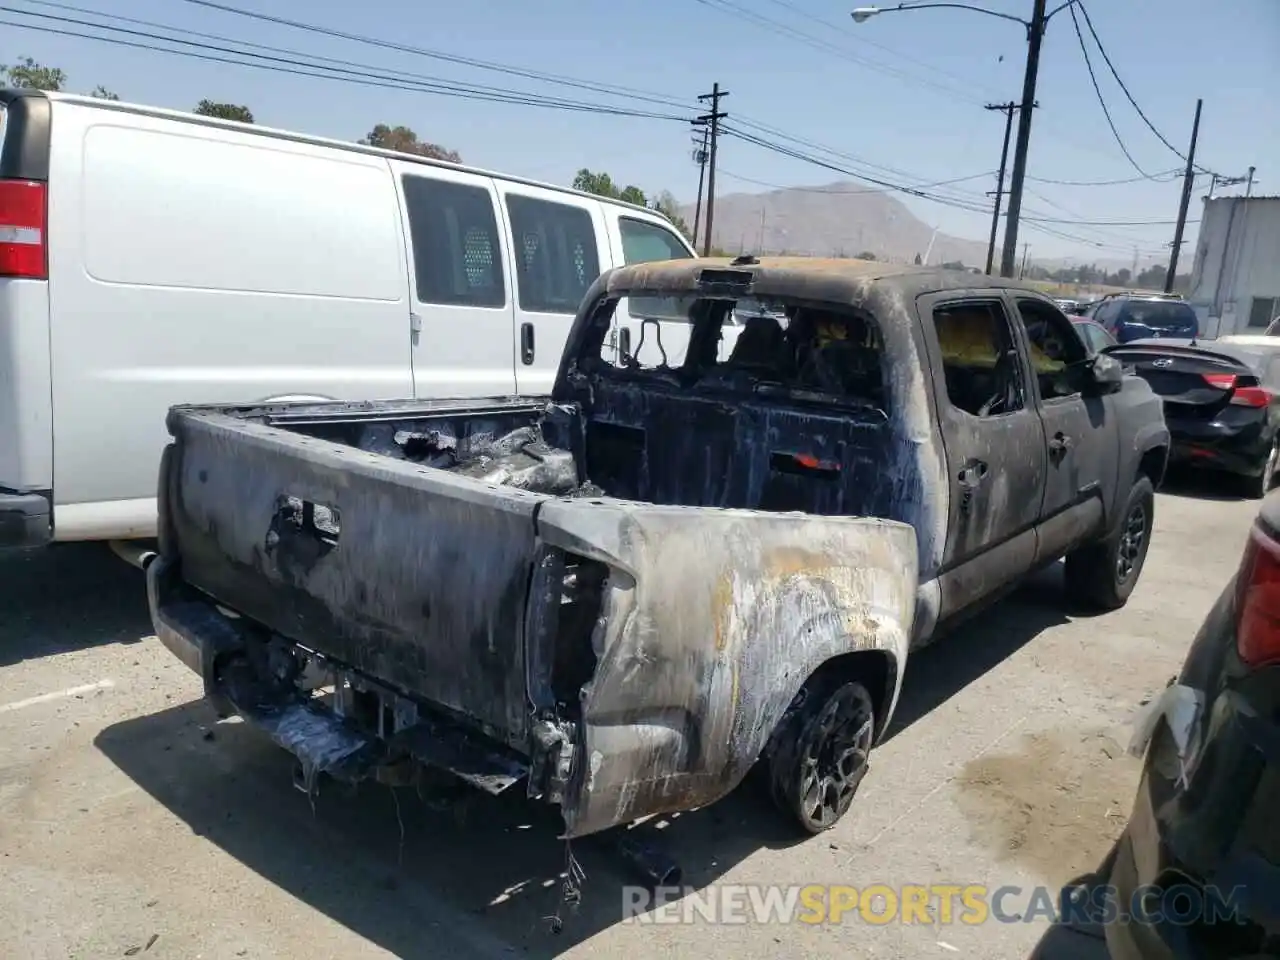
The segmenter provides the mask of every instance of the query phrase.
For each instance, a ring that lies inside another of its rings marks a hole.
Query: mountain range
[[[969,267],[985,267],[988,242],[937,233],[897,198],[885,192],[871,191],[852,182],[837,182],[823,186],[776,189],[761,193],[718,193],[714,207],[713,244],[731,254],[740,252],[853,257],[868,251],[878,259],[903,262],[928,254],[928,263],[960,262]],[[1082,262],[1080,258],[1032,258],[1033,262],[1050,269]],[[1132,265],[1124,259],[1087,259],[1099,267],[1112,270]],[[695,210],[692,203],[681,208],[681,214],[692,227]]]

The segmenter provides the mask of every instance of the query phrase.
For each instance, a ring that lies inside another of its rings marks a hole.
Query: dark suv
[[[1199,334],[1198,322],[1194,310],[1180,298],[1152,294],[1148,295],[1119,295],[1106,298],[1097,305],[1090,318],[1102,326],[1122,344],[1137,339],[1159,338],[1192,339]]]

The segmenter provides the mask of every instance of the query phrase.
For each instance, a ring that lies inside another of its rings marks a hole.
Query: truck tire
[[[1067,596],[1072,602],[1105,610],[1115,610],[1125,605],[1140,576],[1149,546],[1154,518],[1154,489],[1148,476],[1138,476],[1126,499],[1118,526],[1106,539],[1079,548],[1066,556],[1065,579]]]
[[[818,682],[802,691],[802,701],[783,722],[768,762],[767,772],[774,803],[807,834],[815,835],[830,829],[847,813],[860,783],[869,768],[869,755],[874,741],[875,721],[873,701],[865,686],[855,681]]]

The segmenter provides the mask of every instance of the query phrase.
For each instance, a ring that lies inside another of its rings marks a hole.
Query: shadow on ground
[[[1192,470],[1185,467],[1171,467],[1159,489],[1159,493],[1187,499],[1229,502],[1244,501],[1244,480],[1231,474],[1200,470]]]
[[[567,845],[555,838],[562,824],[552,809],[524,801],[517,786],[509,798],[467,793],[462,801],[432,803],[433,794],[373,785],[350,791],[336,787],[311,801],[292,787],[292,759],[240,722],[214,723],[209,707],[199,701],[117,724],[100,733],[95,745],[130,778],[195,831],[268,880],[398,957],[432,957],[430,930],[424,928],[424,915],[456,916],[527,956],[552,957],[622,921],[625,885],[637,882],[615,852],[600,841],[575,841],[572,852],[585,870],[579,906],[571,911],[562,900]],[[1050,569],[1003,602],[920,654],[907,675],[894,733],[916,721],[1052,625],[1063,622],[1060,572]],[[671,818],[657,829],[663,848],[678,857],[686,887],[702,888],[763,848],[778,849],[802,842],[750,781],[729,798],[709,808]],[[557,913],[564,922],[559,934],[552,930]]]
[[[468,792],[461,801],[431,804],[435,794],[368,784],[356,790],[328,784],[312,802],[292,786],[292,759],[241,722],[213,723],[213,715],[202,701],[114,725],[97,736],[96,746],[134,781],[192,829],[266,879],[397,957],[435,957],[428,917],[456,917],[450,933],[470,925],[527,957],[552,957],[622,920],[624,885],[636,882],[618,856],[601,842],[576,841],[571,850],[585,871],[577,910],[563,903],[562,887],[567,847],[555,837],[562,824],[551,808],[526,802],[517,786],[509,799]],[[762,847],[782,847],[798,841],[753,790],[743,790],[712,808],[670,819],[660,832],[666,849],[679,855],[686,885],[701,888]],[[559,934],[551,930],[557,913],[564,923]],[[493,955],[477,944],[476,956]]]
[[[1009,596],[960,625],[924,649],[911,654],[901,693],[886,740],[894,737],[1020,650],[1046,629],[1068,622],[1072,616],[1083,614],[1068,609],[1064,595],[1062,563],[1055,563],[1032,577]]]
[[[135,642],[152,633],[147,607],[143,574],[116,556],[105,543],[63,544],[35,550],[0,554],[0,657],[0,667],[57,653],[120,642]]]

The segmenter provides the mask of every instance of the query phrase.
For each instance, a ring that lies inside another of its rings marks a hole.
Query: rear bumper
[[[1270,437],[1265,433],[1263,420],[1260,416],[1257,420],[1240,423],[1225,423],[1220,420],[1190,420],[1179,418],[1166,420],[1171,436],[1170,464],[1205,467],[1250,476],[1260,475],[1269,452]]]
[[[1193,763],[1189,784],[1182,788],[1168,773],[1172,743],[1166,729],[1159,731],[1151,746],[1131,818],[1118,845],[1108,884],[1121,907],[1135,911],[1144,898],[1149,907],[1140,915],[1106,925],[1107,945],[1115,960],[1194,960],[1201,958],[1264,955],[1280,936],[1280,833],[1274,829],[1275,808],[1280,799],[1280,727],[1257,714],[1238,696],[1226,691],[1218,697],[1204,727],[1205,745]]]
[[[38,547],[47,545],[52,539],[52,512],[51,497],[42,493],[12,493],[0,491],[0,549]]]
[[[362,727],[330,703],[308,696],[306,677],[272,683],[271,671],[282,663],[266,649],[250,650],[246,632],[211,601],[182,584],[170,562],[160,556],[146,568],[148,601],[153,625],[160,643],[202,679],[205,695],[221,716],[237,715],[298,758],[305,787],[310,791],[321,774],[346,782],[356,782],[395,768],[406,758],[445,768],[482,789],[498,793],[525,777],[529,770],[523,760],[476,732],[449,721],[419,713],[416,705],[384,689],[384,703],[393,704],[399,729],[384,728],[379,734]],[[335,664],[328,664],[340,684],[350,676]],[[260,658],[265,656],[270,666],[264,671]]]

